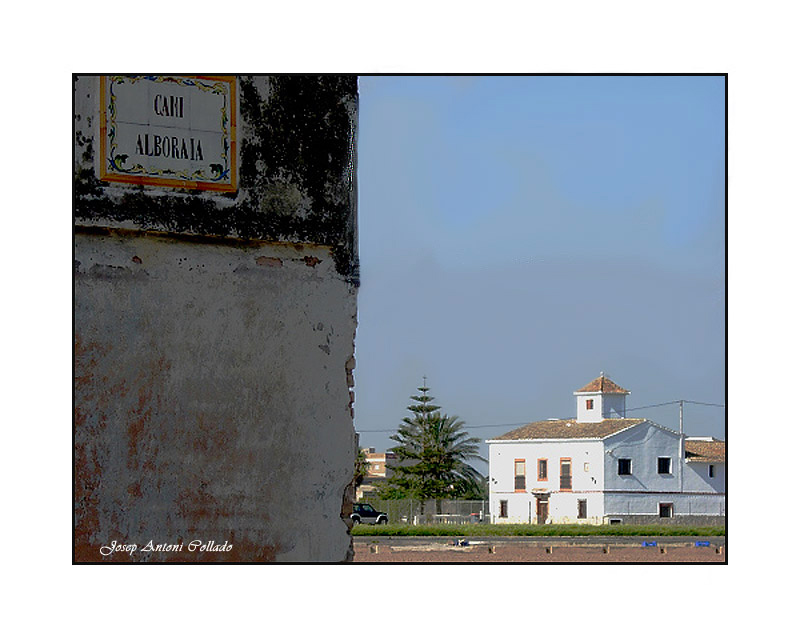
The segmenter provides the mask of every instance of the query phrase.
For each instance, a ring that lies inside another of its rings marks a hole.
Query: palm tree
[[[424,444],[421,453],[421,461],[426,472],[431,497],[436,499],[437,514],[441,512],[441,500],[448,497],[458,498],[468,491],[480,490],[481,474],[469,464],[475,460],[484,460],[478,453],[479,439],[468,435],[463,429],[464,423],[456,417],[436,412],[431,417],[428,428],[423,434]]]
[[[359,448],[356,454],[354,470],[353,484],[356,489],[363,483],[365,477],[369,471],[369,463],[366,457],[365,449]]]

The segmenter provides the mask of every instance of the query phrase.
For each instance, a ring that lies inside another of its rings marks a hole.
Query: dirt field
[[[408,544],[392,540],[384,542],[354,541],[354,562],[359,563],[520,563],[725,563],[725,547],[713,544],[707,547],[697,547],[692,543],[679,543],[659,542],[656,547],[631,544],[559,544],[558,539],[548,543],[526,543],[515,540],[474,543],[467,546],[455,546],[452,541],[423,542]]]

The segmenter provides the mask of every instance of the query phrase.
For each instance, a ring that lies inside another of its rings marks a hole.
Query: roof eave
[[[574,391],[572,395],[595,395],[599,394],[608,395],[629,395],[631,392],[627,390],[617,391],[604,391],[600,390],[592,391],[582,391]]]
[[[568,438],[532,438],[510,439],[486,440],[485,443],[490,444],[511,443],[542,442],[574,442],[597,441],[601,441],[609,436],[604,436],[600,437],[590,437]]]

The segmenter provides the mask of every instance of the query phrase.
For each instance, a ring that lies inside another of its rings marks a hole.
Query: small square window
[[[672,474],[671,463],[671,458],[667,457],[659,457],[657,462],[659,474]]]
[[[664,518],[669,518],[673,517],[673,503],[659,503],[659,517]]]
[[[632,463],[631,459],[627,458],[620,458],[618,461],[618,475],[632,475]]]

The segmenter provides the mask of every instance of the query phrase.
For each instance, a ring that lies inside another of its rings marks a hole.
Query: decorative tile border
[[[108,181],[196,190],[231,192],[236,190],[236,81],[234,76],[101,75],[101,154],[100,179]]]

